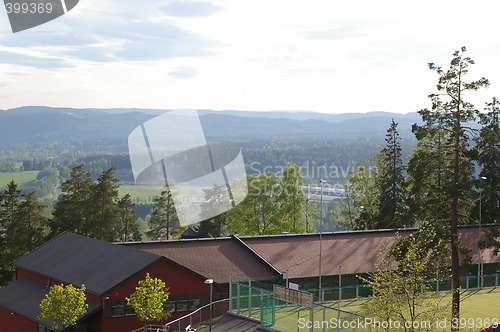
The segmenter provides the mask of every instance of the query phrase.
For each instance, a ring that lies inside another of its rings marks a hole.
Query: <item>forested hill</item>
[[[402,138],[413,140],[411,125],[420,120],[417,113],[399,114],[382,112],[360,113],[328,114],[309,112],[281,112],[221,111],[199,110],[206,137],[210,140],[217,140],[243,142],[268,140],[275,141],[296,139],[305,140],[382,140],[392,117],[399,123],[399,130]],[[0,148],[20,144],[64,143],[75,142],[82,150],[109,152],[126,152],[128,134],[140,124],[169,110],[137,109],[91,109],[57,108],[29,106],[6,110],[0,110]]]

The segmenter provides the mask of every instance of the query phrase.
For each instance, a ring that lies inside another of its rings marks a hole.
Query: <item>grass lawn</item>
[[[483,318],[481,319],[489,318],[491,319],[496,318],[500,320],[500,288],[489,288],[491,289],[461,291],[461,317],[466,319],[471,318]],[[343,301],[341,307],[342,310],[356,313],[360,313],[362,306],[367,300],[353,300],[351,301]],[[336,303],[332,304],[336,306]]]
[[[495,320],[500,321],[500,288],[492,289],[474,290],[462,291],[461,296],[461,316],[463,327],[460,331],[472,331],[477,332],[481,330],[475,326],[484,326]],[[310,312],[309,308],[293,305],[277,306],[275,314],[275,324],[273,328],[280,331],[310,331],[304,326],[306,322],[310,321]],[[341,302],[341,309],[345,311],[360,314],[363,312],[362,308],[367,300],[363,299],[345,300]],[[325,320],[329,322],[332,318],[336,322],[338,312],[334,310],[325,310],[325,317],[320,307],[316,307],[314,311],[313,321],[321,321]],[[353,316],[346,314],[341,314],[341,320],[349,321]],[[251,315],[258,317],[260,316],[260,309],[254,308]],[[337,308],[338,302],[333,302],[328,304],[330,307]],[[337,331],[330,326],[326,331]],[[367,331],[367,329],[357,328],[356,331]],[[439,331],[450,330],[449,329],[436,329],[432,331]],[[469,328],[466,324],[472,324],[473,328]],[[323,331],[319,328],[315,328],[314,331]],[[449,319],[446,326],[450,326]],[[299,323],[302,322],[302,327]]]
[[[0,173],[0,188],[4,188],[11,180],[13,180],[20,185],[21,188],[29,186],[31,182],[35,180],[37,175],[38,175],[39,171],[24,171],[24,172],[2,173]]]

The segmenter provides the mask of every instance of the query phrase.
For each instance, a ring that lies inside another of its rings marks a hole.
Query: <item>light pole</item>
[[[212,322],[213,313],[212,308],[212,303],[213,285],[213,279],[207,279],[203,282],[206,284],[210,284],[210,317],[209,328],[209,332],[211,332]]]
[[[483,267],[481,253],[481,249],[479,246],[480,237],[482,228],[482,199],[483,189],[480,190],[479,203],[479,219],[478,240],[478,287],[482,287],[482,277],[480,277],[483,273]],[[483,176],[479,178],[481,179],[479,180],[487,180],[487,178]]]
[[[323,208],[323,184],[327,181],[322,179],[319,181],[320,185],[320,191],[321,189],[320,196],[320,241],[319,245],[320,249],[319,256],[319,295],[321,301],[323,301],[322,282],[322,241],[323,219],[323,212],[322,214]]]

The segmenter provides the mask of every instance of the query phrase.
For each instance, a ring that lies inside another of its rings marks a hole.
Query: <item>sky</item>
[[[474,80],[484,76],[490,80],[490,88],[467,96],[480,109],[494,96],[500,96],[500,26],[498,1],[488,0],[474,2],[458,0],[422,1],[324,0],[209,0],[80,0],[79,4],[65,15],[43,25],[17,33],[12,33],[4,6],[0,8],[0,110],[28,105],[86,108],[130,108],[239,110],[262,111],[293,111],[297,110],[332,113],[382,111],[402,113],[414,112],[431,105],[427,96],[435,91],[437,74],[427,68],[430,61],[447,68],[454,52],[466,45],[467,53],[477,63],[470,68],[469,80]]]

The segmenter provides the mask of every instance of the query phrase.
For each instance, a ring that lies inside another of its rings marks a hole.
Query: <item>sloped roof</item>
[[[49,290],[46,284],[32,278],[25,276],[8,284],[6,287],[0,289],[0,307],[3,307],[27,318],[33,321],[51,328],[52,321],[45,319],[39,319],[38,316],[41,312],[39,306],[45,295]],[[87,313],[78,318],[80,320],[84,319],[102,308],[102,304],[98,301],[87,299],[86,303],[89,305]],[[56,331],[61,331],[63,327],[61,327]]]
[[[258,257],[236,239],[225,237],[225,238],[185,240],[162,241],[146,242],[122,243],[122,245],[163,256],[184,267],[204,277],[213,279],[217,283],[229,283],[229,275],[247,276],[253,279],[270,279],[276,276],[277,271],[271,266]]]
[[[131,276],[163,257],[148,252],[135,250],[130,248],[65,232],[12,263],[15,267],[22,268],[65,283],[69,283],[78,286],[84,284],[89,292],[101,295]]]
[[[342,266],[342,274],[351,274],[369,272],[375,270],[375,264],[380,261],[380,252],[395,244],[397,239],[394,230],[377,230],[375,231],[365,231],[326,233],[322,233],[322,275],[339,275],[339,266]],[[315,277],[319,275],[319,234],[288,234],[286,235],[243,237],[240,238],[243,242],[258,253],[267,261],[282,272],[288,271],[289,278]],[[459,237],[463,245],[472,249],[471,254],[473,264],[477,261],[478,254],[477,243],[479,232],[478,227],[459,227]],[[500,256],[493,255],[493,250],[482,250],[482,263],[499,262]],[[405,237],[417,229],[399,230],[400,235]]]

